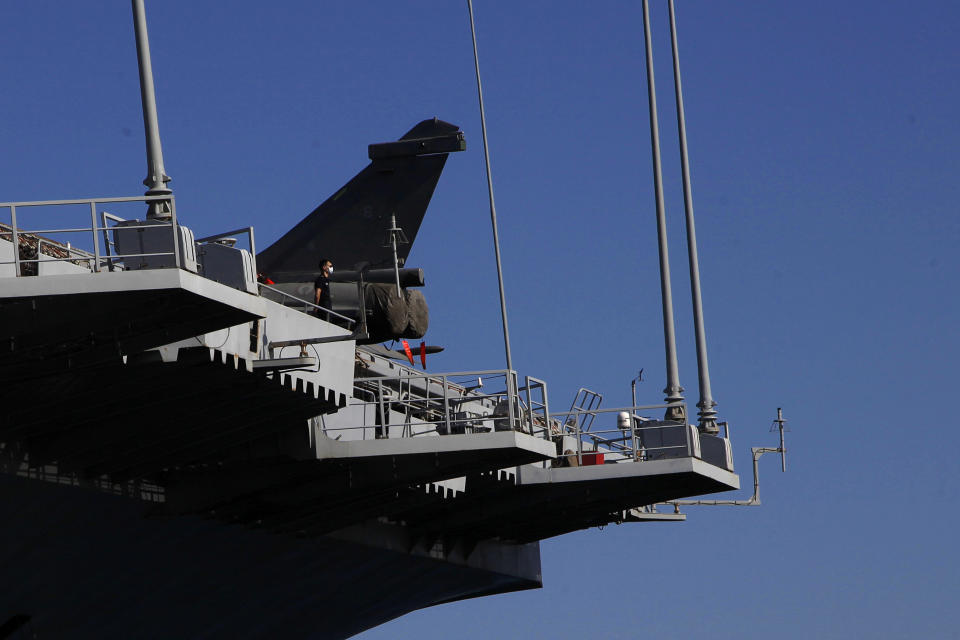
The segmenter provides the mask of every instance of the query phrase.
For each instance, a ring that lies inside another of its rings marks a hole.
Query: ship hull
[[[419,608],[458,599],[540,587],[538,544],[516,545],[485,543],[462,554],[435,544],[426,549],[401,528],[373,523],[318,537],[277,536],[247,525],[234,525],[196,516],[174,517],[155,516],[149,503],[88,489],[0,474],[0,562],[5,584],[0,593],[0,613],[29,617],[23,629],[41,638],[345,638]]]

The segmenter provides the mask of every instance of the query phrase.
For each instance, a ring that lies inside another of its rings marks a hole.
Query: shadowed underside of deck
[[[168,518],[149,517],[145,503],[93,491],[0,474],[0,558],[5,586],[0,592],[0,610],[6,618],[19,614],[31,617],[26,627],[42,638],[267,638],[344,638],[419,608],[461,598],[540,587],[538,545],[501,545],[472,549],[468,559],[437,551],[439,547],[425,548],[376,524],[321,537],[303,538],[270,534],[252,528],[191,516]]]

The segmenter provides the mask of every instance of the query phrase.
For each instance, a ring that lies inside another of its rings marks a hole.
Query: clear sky
[[[960,6],[952,2],[679,2],[678,23],[713,389],[722,418],[730,421],[741,484],[750,487],[750,446],[776,446],[769,424],[780,405],[790,421],[788,473],[771,458],[761,460],[763,507],[691,507],[686,523],[609,526],[542,543],[544,589],[430,608],[365,633],[364,640],[458,638],[955,638],[960,632],[956,437],[958,282]],[[503,356],[466,2],[169,2],[147,2],[164,153],[181,220],[201,235],[253,224],[264,248],[367,164],[366,144],[397,138],[420,119],[436,116],[463,127],[469,151],[451,157],[408,263],[426,269],[431,317],[428,341],[447,348],[431,362],[434,370],[500,368]],[[555,408],[565,405],[580,385],[604,393],[607,406],[629,403],[629,379],[644,367],[641,401],[659,402],[665,381],[640,2],[477,2],[475,6],[516,369],[547,380]],[[146,167],[129,2],[3,1],[0,17],[0,201],[140,194]],[[681,378],[692,405],[697,395],[665,1],[652,7]]]

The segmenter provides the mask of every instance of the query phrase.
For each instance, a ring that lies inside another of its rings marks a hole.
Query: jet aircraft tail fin
[[[257,255],[258,270],[277,282],[311,282],[318,271],[317,262],[322,256],[330,259],[338,269],[371,268],[393,268],[392,248],[383,246],[392,214],[410,242],[396,247],[401,267],[409,253],[449,153],[466,149],[463,134],[456,126],[435,118],[420,122],[397,141],[368,145],[370,164],[273,244]]]

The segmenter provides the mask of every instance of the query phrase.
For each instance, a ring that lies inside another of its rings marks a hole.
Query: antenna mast
[[[401,288],[399,272],[399,264],[397,248],[398,244],[408,244],[409,242],[402,229],[397,226],[396,217],[395,212],[391,216],[390,226],[387,231],[385,247],[392,247],[395,280],[398,298],[403,295]]]
[[[664,330],[667,384],[664,390],[668,419],[686,419],[681,402],[684,400],[679,380],[673,310],[664,204],[656,97],[649,18],[648,0],[642,0],[646,59],[646,69],[655,194],[663,320]]]
[[[508,370],[513,370],[512,358],[508,326],[505,292],[503,278],[496,211],[495,206],[493,186],[482,89],[472,0],[467,0],[474,55],[481,125],[488,190],[492,230],[498,281],[504,343],[506,366]]]
[[[143,184],[149,188],[144,195],[151,196],[169,195],[173,193],[166,185],[170,180],[164,169],[157,114],[154,84],[143,0],[132,0],[141,92],[147,155],[147,175]],[[149,203],[147,218],[166,221],[172,218],[170,200],[157,200]]]
[[[713,409],[717,404],[712,397],[708,365],[705,331],[704,325],[693,205],[681,81],[675,18],[674,1],[668,0],[674,74],[675,93],[679,136],[688,254],[695,333],[700,398],[697,404],[699,411],[699,427],[702,432],[708,434],[720,433],[716,418],[717,412]]]
[[[786,450],[784,440],[784,433],[786,420],[782,418],[782,408],[777,408],[777,418],[773,422],[777,425],[779,432],[780,446],[778,450],[781,454],[782,472],[785,472],[786,468],[785,463],[785,456]]]

